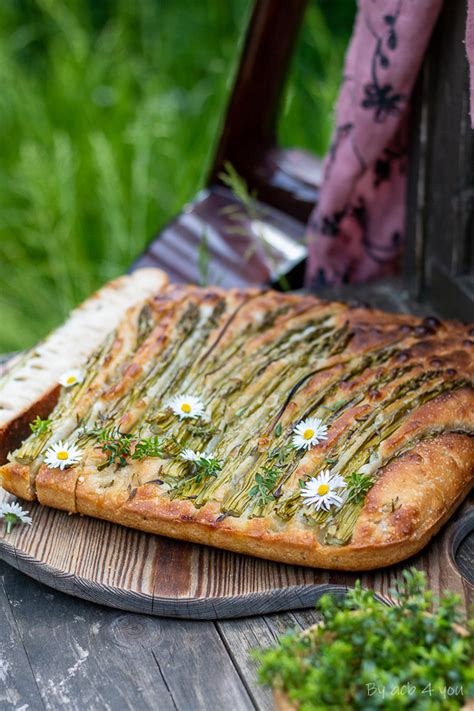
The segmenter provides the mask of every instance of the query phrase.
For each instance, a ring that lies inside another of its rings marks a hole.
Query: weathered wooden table
[[[0,709],[66,709],[82,711],[140,709],[192,711],[227,708],[233,711],[272,708],[271,693],[256,683],[256,665],[249,650],[274,643],[278,635],[290,627],[304,627],[316,621],[316,613],[311,611],[245,618],[218,622],[178,620],[122,612],[70,597],[38,583],[0,561]]]
[[[150,709],[162,711],[212,711],[223,707],[237,711],[251,709],[272,709],[271,693],[256,683],[256,663],[251,654],[252,649],[272,645],[282,632],[292,627],[306,627],[317,621],[317,613],[311,610],[219,621],[189,621],[126,613],[65,595],[35,581],[0,561],[0,708],[33,711],[37,709],[100,710]],[[474,538],[471,534],[460,547],[457,559],[466,576],[472,573]]]

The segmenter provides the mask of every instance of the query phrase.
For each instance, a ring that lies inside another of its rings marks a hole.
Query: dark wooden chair
[[[308,153],[297,149],[284,150],[278,146],[276,136],[278,111],[285,80],[306,7],[306,0],[283,2],[256,0],[247,33],[225,120],[206,188],[155,238],[134,266],[151,265],[163,267],[174,281],[200,283],[204,266],[209,282],[230,286],[282,283],[282,276],[291,288],[301,288],[306,252],[304,241],[305,222],[317,200],[321,174],[321,161]],[[468,115],[468,69],[464,51],[465,8],[463,0],[452,0],[446,4],[434,33],[416,90],[409,175],[406,260],[403,274],[395,281],[327,289],[322,295],[337,298],[358,298],[389,309],[428,312],[472,321],[474,312],[474,139]],[[229,162],[259,198],[247,206],[222,182],[222,172]]]

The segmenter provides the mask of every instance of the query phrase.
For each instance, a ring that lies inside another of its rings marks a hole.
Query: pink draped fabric
[[[443,0],[360,0],[353,36],[346,57],[344,75],[336,112],[336,126],[332,145],[325,162],[324,179],[319,203],[311,217],[308,229],[309,258],[306,285],[315,288],[330,283],[360,282],[396,272],[403,243],[406,170],[406,131],[410,96],[433,28]]]

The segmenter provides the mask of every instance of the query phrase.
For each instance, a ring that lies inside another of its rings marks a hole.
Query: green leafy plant
[[[255,473],[255,484],[248,493],[249,497],[254,497],[257,504],[262,506],[274,500],[274,496],[272,491],[281,473],[280,469],[278,467],[270,465],[263,468],[262,472]]]
[[[119,0],[99,3],[95,0],[52,0],[28,1],[5,0],[0,3],[0,51],[2,159],[0,169],[0,241],[3,247],[0,268],[1,351],[27,348],[60,322],[72,307],[108,279],[126,271],[154,233],[188,201],[204,183],[214,151],[245,29],[253,4],[247,0],[196,3],[191,0]],[[341,80],[342,61],[355,9],[353,0],[310,3],[283,105],[283,145],[302,146],[321,154],[326,150],[333,121],[331,108]]]
[[[373,592],[362,589],[359,581],[343,600],[328,595],[322,596],[317,606],[322,621],[303,632],[291,631],[284,635],[275,649],[254,652],[260,661],[259,678],[261,683],[269,685],[284,695],[291,705],[301,711],[322,711],[326,709],[387,709],[395,711],[404,708],[431,711],[460,708],[474,693],[473,638],[474,624],[465,629],[458,608],[459,598],[447,592],[437,602],[426,588],[424,573],[412,569],[404,572],[404,581],[397,591],[391,591],[396,604],[389,606],[376,599]]]
[[[148,457],[162,457],[165,453],[165,448],[161,440],[156,436],[141,438],[134,435],[121,433],[117,428],[100,429],[87,434],[94,436],[101,450],[107,455],[107,461],[98,468],[101,469],[113,464],[122,467],[126,465],[129,459],[136,460],[142,460]]]
[[[131,458],[135,460],[142,460],[148,457],[163,457],[165,452],[162,441],[156,436],[152,436],[140,439],[136,442],[133,453]]]
[[[0,76],[2,84],[0,123],[3,144],[0,177],[0,240],[3,246],[0,268],[1,350],[14,350],[31,345],[65,317],[70,309],[106,280],[126,271],[158,229],[177,212],[203,185],[230,87],[229,78],[239,54],[239,37],[246,24],[250,3],[246,0],[231,0],[225,3],[194,3],[187,0],[157,4],[154,0],[103,2],[92,0],[44,0],[23,3],[10,0],[0,3]],[[182,43],[183,32],[189,37]]]
[[[349,475],[346,481],[347,487],[348,501],[352,501],[355,503],[359,503],[364,500],[368,492],[369,492],[376,480],[375,475],[371,475],[355,472]]]
[[[51,427],[52,419],[42,419],[38,416],[35,418],[29,425],[30,429],[33,434],[44,434],[50,431]]]
[[[210,477],[216,477],[219,472],[222,468],[222,461],[216,458],[204,456],[193,462],[194,473],[193,478],[196,483],[200,483],[201,481]]]

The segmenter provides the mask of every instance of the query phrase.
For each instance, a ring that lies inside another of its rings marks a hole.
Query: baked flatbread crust
[[[170,287],[129,312],[111,338],[85,367],[92,375],[72,394],[64,389],[51,415],[52,430],[39,441],[34,434],[10,455],[10,462],[0,469],[2,487],[13,493],[49,506],[104,519],[146,531],[285,562],[332,569],[363,570],[389,565],[411,556],[427,544],[469,492],[474,478],[474,408],[473,371],[474,329],[464,324],[390,314],[357,306],[268,291],[186,287]],[[301,486],[324,472],[343,479],[342,505],[319,510],[302,496]],[[45,452],[58,439],[71,441],[83,450],[80,463],[62,470],[45,465]],[[294,427],[308,418],[319,418],[327,428],[327,437],[307,450],[293,446]],[[194,420],[178,416],[170,405],[175,396],[198,397],[207,415]],[[185,448],[207,455],[219,463],[219,471],[203,473],[196,464],[182,459]],[[134,457],[138,443],[154,438],[161,448],[154,456]],[[123,459],[113,458],[107,445],[125,441],[128,449]],[[140,339],[137,313],[146,308],[148,332]],[[358,475],[365,486],[357,489]]]
[[[159,269],[145,268],[112,280],[72,311],[66,322],[29,351],[11,360],[0,376],[0,465],[5,462],[7,453],[23,438],[29,433],[29,423],[37,416],[45,418],[57,402],[59,391],[58,377],[64,371],[80,367],[100,344],[108,333],[114,329],[123,317],[126,310],[142,303],[145,298],[162,290],[169,283],[166,274]]]

